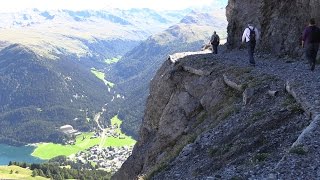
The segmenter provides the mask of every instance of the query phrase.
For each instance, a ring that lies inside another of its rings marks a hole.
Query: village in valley
[[[87,150],[88,151],[83,151],[76,154],[74,158],[78,163],[85,164],[89,163],[94,164],[96,169],[105,170],[109,172],[116,172],[121,166],[124,162],[131,154],[133,147],[134,146],[116,147],[111,147],[101,148],[98,146],[94,146]]]
[[[127,145],[121,146],[109,146],[105,144],[108,143],[108,140],[112,141],[117,140],[121,141],[122,140],[126,140],[127,138],[131,138],[122,133],[120,127],[121,123],[117,122],[112,124],[103,129],[100,129],[94,133],[89,137],[86,136],[76,130],[70,125],[65,125],[60,127],[60,130],[69,136],[72,137],[80,136],[82,138],[70,138],[65,144],[69,145],[73,145],[79,141],[84,141],[88,138],[93,140],[100,138],[100,143],[88,148],[88,149],[78,152],[68,157],[68,160],[81,164],[85,165],[86,164],[91,164],[95,169],[104,170],[111,172],[116,172],[121,166],[127,158],[131,155],[134,144]]]

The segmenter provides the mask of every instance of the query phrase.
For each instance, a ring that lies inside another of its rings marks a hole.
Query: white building
[[[77,130],[74,130],[72,126],[70,125],[63,125],[65,126],[61,126],[60,129],[63,133],[68,134],[72,134],[77,132]]]

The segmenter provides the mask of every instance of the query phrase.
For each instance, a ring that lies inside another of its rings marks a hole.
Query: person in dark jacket
[[[214,31],[213,35],[211,37],[210,42],[212,46],[213,50],[214,55],[215,54],[218,54],[218,47],[220,43],[220,38],[216,33],[216,31]]]
[[[314,71],[315,67],[316,60],[317,54],[319,48],[320,40],[320,30],[316,25],[315,20],[313,17],[309,22],[309,26],[305,28],[302,38],[302,47],[305,48],[305,55],[310,65],[311,72],[312,71]]]

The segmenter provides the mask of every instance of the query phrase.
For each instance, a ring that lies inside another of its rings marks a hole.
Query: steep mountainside
[[[14,143],[21,142],[30,142],[49,141],[60,142],[63,136],[56,130],[59,126],[67,124],[73,125],[76,129],[87,130],[93,126],[95,122],[87,122],[87,118],[93,119],[94,113],[99,112],[107,100],[111,98],[106,85],[92,74],[89,69],[78,61],[71,60],[66,57],[61,60],[49,60],[41,57],[31,50],[21,45],[15,44],[7,47],[0,51],[0,135],[0,142]]]
[[[150,9],[131,9],[127,10],[113,9],[97,11],[89,10],[78,11],[62,10],[42,11],[34,9],[15,13],[0,13],[0,39],[0,93],[0,121],[1,125],[0,142],[15,144],[30,142],[49,141],[60,142],[64,136],[56,131],[58,127],[65,124],[72,124],[76,129],[88,130],[96,125],[92,120],[95,113],[99,113],[103,107],[108,109],[99,120],[108,123],[111,117],[118,113],[120,97],[124,96],[130,101],[119,116],[123,115],[133,107],[137,107],[137,112],[129,113],[127,117],[136,117],[124,124],[127,131],[136,136],[141,119],[143,106],[147,93],[147,84],[142,81],[141,76],[148,82],[161,64],[160,60],[164,59],[163,55],[177,51],[190,50],[200,47],[205,39],[209,36],[212,31],[208,25],[214,21],[208,20],[203,25],[199,20],[172,26],[164,33],[147,38],[153,34],[159,32],[180,21],[180,19],[192,10],[158,12]],[[116,84],[120,84],[118,89],[107,86],[91,72],[91,68],[95,68],[99,71],[105,70],[105,79],[113,75]],[[126,52],[130,51],[133,47],[137,47],[117,65],[106,63],[106,59],[123,56]],[[116,73],[112,74],[107,70],[117,68]],[[196,20],[194,16],[188,16],[191,20]],[[144,70],[138,69],[142,66],[147,66]],[[131,88],[136,81],[136,88]],[[142,95],[136,91],[142,91]]]
[[[140,130],[140,138],[135,147],[132,154],[113,178],[118,179],[132,179],[139,177],[157,179],[275,179],[315,179],[319,178],[317,167],[319,166],[319,144],[317,139],[319,128],[319,92],[312,83],[316,78],[304,69],[304,65],[297,62],[290,64],[280,63],[275,57],[258,59],[263,66],[254,68],[247,66],[243,58],[244,50],[240,53],[215,55],[209,54],[197,54],[184,57],[184,53],[172,56],[163,65],[152,80],[144,118]],[[291,69],[297,68],[296,73],[292,76]]]
[[[192,12],[183,18],[179,24],[170,27],[163,32],[152,36],[128,53],[111,70],[108,74],[111,74],[112,78],[118,78],[111,81],[117,82],[117,87],[121,93],[122,92],[125,97],[124,103],[118,104],[120,111],[120,117],[124,120],[123,129],[128,133],[137,137],[137,133],[143,116],[143,112],[145,108],[145,104],[148,94],[149,83],[158,68],[160,67],[167,55],[173,53],[181,51],[190,51],[199,50],[203,44],[207,43],[213,31],[216,30],[223,38],[225,33],[226,22],[209,14]]]
[[[95,68],[101,71],[112,66],[106,63],[106,59],[122,56],[152,34],[158,32],[179,21],[180,16],[190,11],[176,12],[178,17],[173,16],[169,19],[164,18],[155,11],[148,9],[135,9],[125,10],[115,9],[96,11],[91,10],[77,11],[62,10],[42,11],[33,9],[14,13],[0,13],[0,38],[0,126],[0,143],[17,144],[44,141],[60,142],[65,136],[58,132],[58,127],[67,124],[72,124],[77,130],[87,131],[95,127],[95,122],[92,121],[95,114],[101,111],[116,95],[114,89],[107,86],[91,72],[91,68]],[[105,123],[109,123],[109,117],[117,113],[112,111],[104,113],[100,120],[106,119]],[[108,79],[110,74],[105,74]]]
[[[301,55],[301,48],[299,48],[301,39],[301,34],[303,30],[308,24],[308,20],[312,17],[316,18],[318,23],[320,20],[319,1],[315,0],[302,1],[300,0],[287,1],[267,0],[257,0],[259,1],[247,0],[240,1],[234,0],[229,0],[227,8],[228,30],[228,44],[229,48],[234,48],[239,47],[241,41],[240,40],[244,29],[247,26],[248,22],[252,22],[261,32],[261,41],[259,48],[265,51],[274,53],[278,55],[292,55],[294,56]]]
[[[227,8],[228,28],[228,48],[233,51],[216,55],[209,54],[205,52],[185,53],[175,54],[165,61],[152,80],[145,112],[139,134],[140,138],[134,148],[133,153],[113,177],[113,179],[193,179],[319,179],[319,151],[320,143],[318,139],[320,127],[320,113],[319,68],[314,72],[310,72],[306,64],[302,62],[300,56],[296,58],[290,57],[281,58],[281,56],[294,56],[301,55],[299,44],[301,32],[307,24],[307,20],[312,17],[319,21],[320,15],[318,9],[319,5],[318,1],[270,1],[264,0],[254,1],[248,0],[242,1],[230,0]],[[246,51],[236,50],[240,45],[240,40],[242,33],[248,22],[253,22],[262,32],[261,43],[257,46],[268,54],[257,54],[256,58],[257,62],[257,67],[248,67]]]

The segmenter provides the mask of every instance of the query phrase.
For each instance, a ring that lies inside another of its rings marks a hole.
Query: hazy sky
[[[72,10],[93,9],[101,9],[109,7],[114,7],[127,9],[130,8],[143,8],[145,7],[153,9],[161,10],[168,9],[168,10],[175,9],[183,9],[189,7],[196,7],[203,6],[211,4],[215,1],[224,1],[222,0],[7,0],[2,2],[1,1],[0,10],[1,12],[5,12],[18,11],[24,9],[37,8],[41,10],[52,9],[68,9]]]

